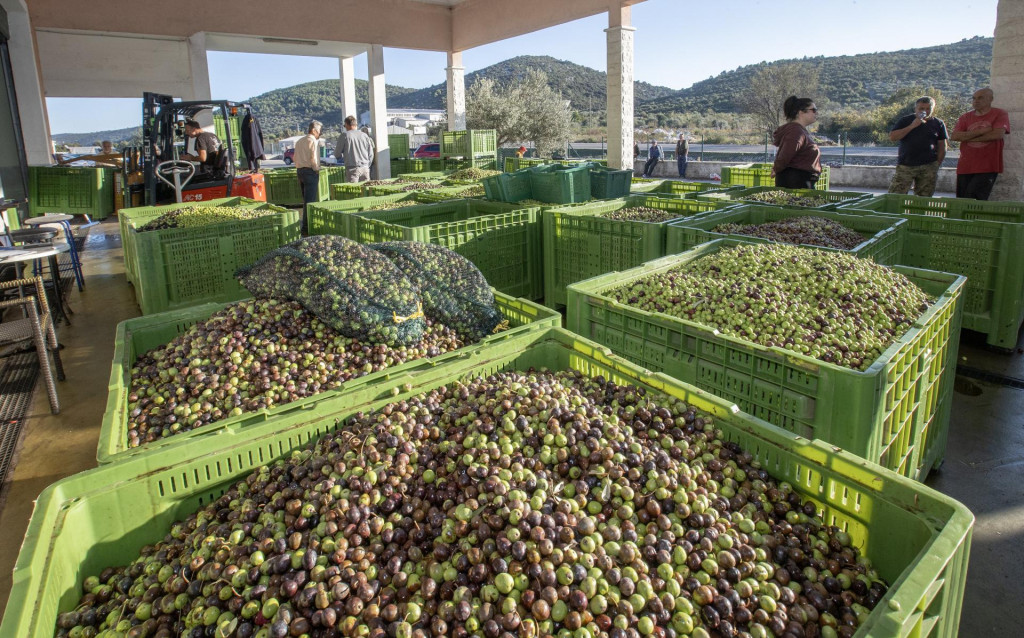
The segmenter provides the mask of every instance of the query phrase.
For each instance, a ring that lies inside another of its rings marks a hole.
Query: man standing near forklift
[[[311,120],[307,128],[307,135],[296,142],[293,159],[297,170],[297,175],[302,191],[304,204],[302,217],[301,232],[304,237],[308,234],[308,203],[319,201],[320,160],[319,155],[319,140],[322,130],[322,123],[316,120]]]
[[[370,169],[374,159],[374,144],[371,137],[365,132],[358,129],[355,116],[347,116],[344,121],[345,132],[339,137],[338,147],[342,149],[346,171],[346,181],[352,183],[362,182],[370,179]]]
[[[199,123],[193,119],[186,119],[184,128],[186,137],[195,139],[195,154],[181,154],[181,159],[199,162],[205,171],[212,171],[216,158],[216,153],[221,149],[221,142],[215,133],[204,131]]]

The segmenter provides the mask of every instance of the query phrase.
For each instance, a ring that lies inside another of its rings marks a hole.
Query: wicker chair
[[[24,345],[30,342],[34,343],[43,379],[46,385],[52,413],[59,414],[60,407],[50,359],[51,352],[58,380],[64,381],[65,377],[53,320],[49,307],[42,278],[37,276],[29,279],[19,279],[0,283],[0,291],[16,290],[27,291],[34,289],[32,293],[0,301],[0,314],[10,308],[21,308],[21,317],[0,323],[0,357],[7,356],[23,351]]]

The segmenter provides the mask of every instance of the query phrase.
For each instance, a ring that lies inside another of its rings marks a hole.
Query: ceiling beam
[[[486,0],[468,0],[453,7],[453,51],[461,51],[547,28],[609,11],[613,7],[634,5],[645,0],[517,0],[513,2]]]
[[[66,0],[26,0],[32,25],[37,29],[89,31],[108,33],[130,33],[185,38],[199,32],[210,32],[303,40],[349,41],[379,44],[383,46],[436,51],[452,50],[452,11],[446,6],[408,0],[293,0],[283,3],[278,0],[180,0],[170,3],[160,0],[95,0],[70,2]]]

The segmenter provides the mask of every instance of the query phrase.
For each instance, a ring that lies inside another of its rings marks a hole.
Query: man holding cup
[[[914,112],[899,119],[889,134],[890,140],[899,142],[897,166],[888,190],[889,193],[906,194],[913,185],[915,195],[929,197],[934,193],[938,172],[946,153],[947,130],[942,120],[933,116],[936,101],[927,95],[916,100]]]

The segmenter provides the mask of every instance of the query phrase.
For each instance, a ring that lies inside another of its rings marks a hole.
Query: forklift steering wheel
[[[155,168],[155,175],[157,177],[175,190],[177,203],[182,203],[182,190],[185,185],[189,183],[196,173],[196,166],[190,162],[178,160],[169,160],[157,164]],[[172,177],[173,183],[168,177]]]
[[[159,163],[156,167],[156,174],[159,178],[170,186],[175,188],[175,184],[167,177],[175,178],[179,182],[180,186],[185,186],[194,176],[196,172],[196,167],[192,162],[177,160],[169,160]]]

